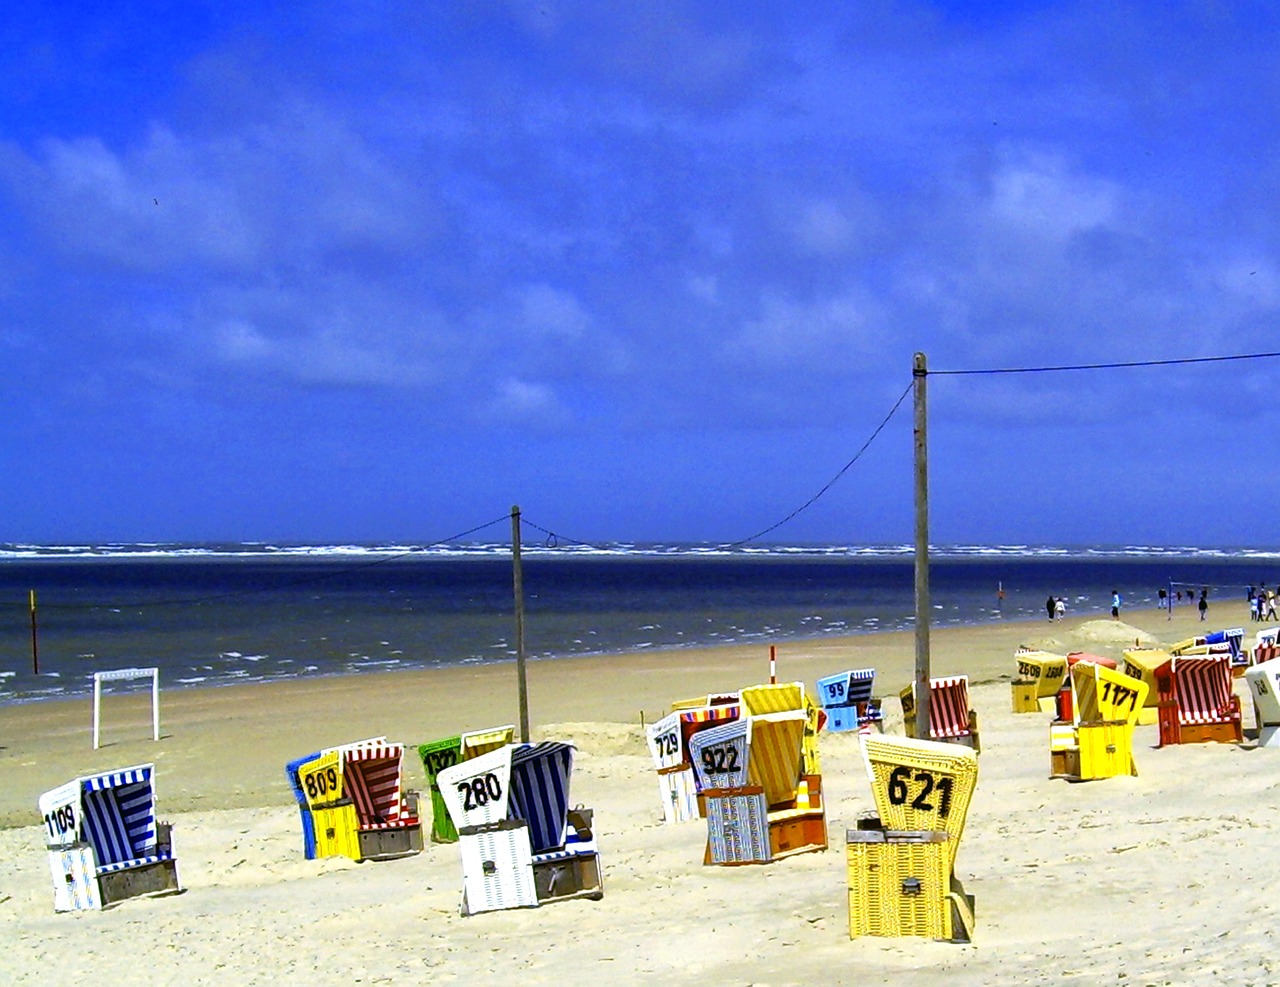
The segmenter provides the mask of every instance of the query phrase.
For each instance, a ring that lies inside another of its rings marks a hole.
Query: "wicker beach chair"
[[[376,738],[325,750],[308,760],[290,763],[312,819],[315,857],[345,856],[356,861],[392,859],[420,852],[423,845],[417,792],[402,789],[403,745],[386,742],[386,738]]]
[[[1013,712],[1052,712],[1056,705],[1056,696],[1067,677],[1068,661],[1066,656],[1033,649],[1019,648],[1015,653],[1016,678],[1011,685]]]
[[[1174,656],[1156,677],[1160,693],[1159,712],[1159,745],[1204,742],[1243,742],[1240,700],[1233,692],[1231,658],[1229,654]]]
[[[791,711],[799,711],[805,713],[806,723],[803,740],[804,769],[807,774],[819,775],[821,771],[817,736],[827,721],[827,713],[809,697],[802,682],[755,685],[742,689],[740,694],[744,716],[750,716]]]
[[[1173,656],[1169,650],[1150,648],[1134,648],[1123,651],[1122,673],[1141,680],[1146,686],[1145,704],[1139,714],[1138,725],[1152,725],[1158,722],[1159,689],[1157,683],[1157,674],[1167,667]]]
[[[299,775],[300,768],[321,756],[322,752],[316,751],[288,763],[285,767],[285,774],[299,808],[305,859],[316,859],[316,842],[314,818]]]
[[[847,671],[819,679],[817,683],[818,700],[827,717],[826,729],[832,732],[852,731],[882,720],[880,702],[872,697],[876,669],[867,668]]]
[[[155,819],[154,765],[146,764],[76,779],[41,795],[37,803],[44,823],[49,862],[53,879],[55,912],[103,909],[131,897],[168,895],[181,891],[169,825]]]
[[[849,892],[850,935],[917,936],[950,941],[969,941],[974,927],[973,900],[955,877],[955,861],[977,779],[977,753],[958,745],[908,738],[872,736],[862,739],[864,759],[879,818],[863,820],[845,834]]]
[[[977,713],[970,708],[967,675],[934,678],[930,679],[930,723],[927,737],[918,737],[919,731],[916,721],[915,682],[909,685],[899,693],[903,711],[905,733],[908,737],[961,744],[971,747],[976,752],[980,751],[980,745]]]

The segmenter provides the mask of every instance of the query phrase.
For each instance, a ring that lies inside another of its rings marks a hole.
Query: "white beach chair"
[[[169,825],[155,820],[154,765],[147,764],[78,778],[40,796],[38,803],[44,825],[50,866],[53,879],[55,912],[106,908],[128,898],[181,892]]]

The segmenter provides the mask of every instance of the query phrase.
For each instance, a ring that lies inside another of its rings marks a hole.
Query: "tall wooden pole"
[[[520,735],[522,743],[529,743],[529,726],[524,625],[524,604],[520,528],[520,510],[517,504],[511,510],[514,604],[518,683],[518,699],[520,718]]]
[[[38,633],[37,626],[37,603],[36,592],[33,588],[29,593],[29,604],[31,635],[31,643],[33,670],[33,674],[39,675]]]
[[[927,443],[927,417],[926,394],[927,369],[925,353],[916,352],[913,363],[914,401],[915,548],[915,695],[916,737],[930,738],[930,686],[931,680],[929,631],[930,611]]]

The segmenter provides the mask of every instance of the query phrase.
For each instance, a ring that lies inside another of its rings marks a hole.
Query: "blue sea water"
[[[94,670],[157,665],[165,689],[511,660],[515,653],[513,567],[508,545],[484,544],[423,549],[407,545],[360,546],[152,545],[0,546],[0,702],[65,698],[89,693]],[[782,546],[724,548],[711,545],[619,545],[526,548],[523,559],[526,655],[543,659],[586,654],[629,654],[648,649],[755,641],[768,642],[910,628],[914,620],[913,550],[910,546]],[[931,625],[936,626],[1041,618],[1046,595],[1065,596],[1069,614],[1104,613],[1117,589],[1128,607],[1154,607],[1159,589],[1209,588],[1211,600],[1243,601],[1246,587],[1280,582],[1280,552],[1140,546],[1075,548],[1015,546],[943,546],[930,551]],[[39,675],[33,671],[29,591],[36,590]]]

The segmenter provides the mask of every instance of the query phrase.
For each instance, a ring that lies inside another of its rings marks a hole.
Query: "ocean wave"
[[[446,559],[510,557],[509,543],[479,542],[444,545],[418,545],[406,543],[333,544],[219,543],[112,542],[96,544],[39,545],[22,543],[0,543],[0,561],[119,559],[123,560],[204,559],[346,559],[437,558]],[[656,557],[725,558],[835,558],[881,560],[905,559],[915,555],[914,545],[903,543],[867,544],[775,544],[747,545],[706,542],[607,542],[588,544],[547,539],[544,543],[523,543],[520,550],[525,557],[651,558]],[[1128,545],[974,544],[931,544],[930,558],[966,560],[1001,559],[1250,559],[1280,559],[1280,548],[1265,547]]]

